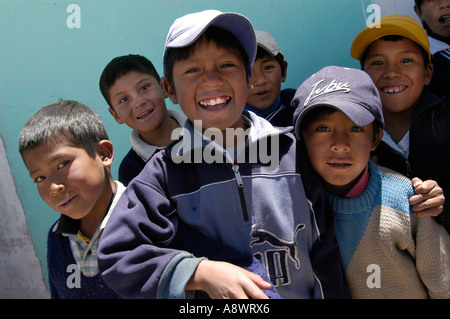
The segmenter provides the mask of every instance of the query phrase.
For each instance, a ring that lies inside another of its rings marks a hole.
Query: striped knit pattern
[[[369,163],[371,177],[368,186],[361,196],[354,198],[344,198],[328,195],[335,217],[335,228],[347,279],[353,298],[450,298],[450,238],[444,228],[431,218],[418,219],[413,216],[409,203],[409,197],[414,194],[410,180],[390,170]]]

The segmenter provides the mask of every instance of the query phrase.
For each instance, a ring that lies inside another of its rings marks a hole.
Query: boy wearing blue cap
[[[316,200],[306,198],[298,168],[296,143],[293,135],[286,130],[276,129],[268,122],[252,113],[243,111],[247,97],[252,64],[256,53],[255,35],[251,23],[242,15],[211,10],[182,16],[174,22],[167,37],[163,59],[165,80],[164,87],[173,103],[179,103],[188,118],[181,133],[181,138],[153,157],[139,176],[130,183],[107,226],[100,247],[99,259],[105,281],[123,297],[164,298],[180,298],[188,291],[202,290],[213,298],[267,298],[262,291],[270,288],[270,284],[255,275],[229,263],[208,260],[190,250],[182,251],[168,248],[177,235],[180,224],[193,228],[207,238],[218,241],[243,254],[254,256],[264,264],[270,280],[283,298],[323,298],[328,288],[336,292],[342,288],[342,270],[332,227],[325,229],[328,224],[323,209],[320,194],[316,194]]]
[[[297,91],[293,103],[298,107],[294,115],[296,137],[303,140],[313,167],[320,175],[334,214],[335,228],[347,280],[353,298],[450,298],[450,238],[445,229],[431,218],[418,218],[413,215],[408,199],[414,192],[411,181],[396,172],[374,165],[370,160],[371,153],[379,144],[383,135],[384,118],[379,93],[368,74],[360,70],[331,66],[319,71],[304,82]]]

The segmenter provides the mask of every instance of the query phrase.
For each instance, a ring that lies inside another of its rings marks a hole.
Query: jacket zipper
[[[243,181],[239,170],[239,166],[235,163],[232,164],[232,169],[234,173],[236,180],[238,188],[240,199],[243,215],[244,221],[247,222],[249,221],[248,211],[247,211],[244,193],[243,185]]]

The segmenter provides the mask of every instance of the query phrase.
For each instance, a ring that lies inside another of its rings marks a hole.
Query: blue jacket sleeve
[[[189,279],[195,269],[195,263],[201,261],[190,254],[168,247],[175,234],[177,220],[173,205],[164,192],[164,175],[158,161],[151,161],[138,177],[131,182],[117,203],[100,239],[98,254],[98,264],[104,280],[110,288],[125,298],[156,298],[160,296],[183,297],[168,294],[169,288],[160,284],[162,276],[174,275],[173,258],[179,266],[189,264],[190,273],[185,271],[181,273],[186,277],[176,283],[180,287],[180,283]],[[191,262],[182,262],[183,259],[192,259]],[[165,292],[158,292],[158,288]]]

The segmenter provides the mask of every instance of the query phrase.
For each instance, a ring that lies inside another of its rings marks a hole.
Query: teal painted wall
[[[242,13],[250,19],[256,29],[265,29],[273,35],[282,49],[289,64],[287,81],[283,86],[296,88],[310,75],[324,66],[333,64],[358,68],[358,63],[350,57],[349,50],[353,38],[365,25],[365,7],[372,2],[368,0],[226,0],[170,0],[166,1],[148,0],[80,0],[0,0],[0,134],[5,144],[7,157],[17,189],[17,193],[22,203],[37,256],[42,264],[46,276],[46,238],[49,226],[60,216],[45,205],[39,196],[17,150],[18,135],[23,125],[32,114],[42,107],[61,99],[75,99],[93,108],[103,119],[115,148],[116,161],[111,171],[116,179],[118,165],[130,147],[128,127],[118,125],[110,115],[98,88],[99,77],[105,65],[114,57],[130,53],[141,54],[153,61],[158,71],[162,72],[161,57],[166,36],[171,23],[181,15],[206,9],[215,9]],[[69,28],[66,21],[73,12],[67,12],[68,5],[79,4],[81,21],[80,28]],[[177,108],[167,100],[168,107]]]

